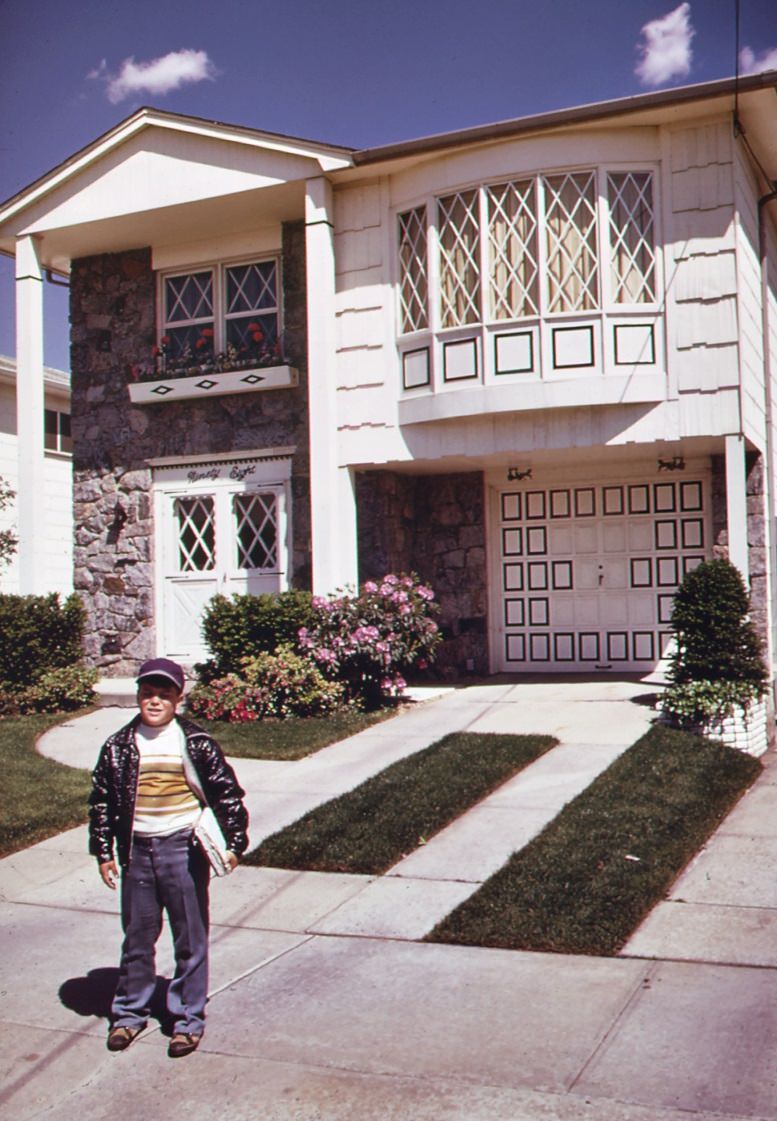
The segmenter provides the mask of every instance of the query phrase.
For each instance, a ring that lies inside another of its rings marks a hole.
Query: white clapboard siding
[[[742,384],[742,425],[744,433],[764,450],[766,443],[766,400],[764,391],[760,267],[758,253],[757,185],[746,163],[741,149],[736,149],[735,178],[737,202],[737,244],[740,365]]]
[[[382,384],[386,379],[386,355],[384,346],[377,345],[370,347],[359,347],[352,350],[341,350],[338,354],[338,387],[349,389],[365,386]]]

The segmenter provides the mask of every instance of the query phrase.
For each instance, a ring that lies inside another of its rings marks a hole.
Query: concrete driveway
[[[0,1059],[2,1115],[20,1121],[78,1117],[174,1120],[190,1111],[201,1120],[259,1118],[274,1121],[536,1121],[663,1121],[696,1118],[777,1118],[777,828],[775,772],[770,754],[762,777],[617,959],[576,957],[429,944],[418,939],[470,892],[646,729],[654,715],[646,701],[656,687],[642,682],[556,682],[478,684],[417,705],[401,716],[294,764],[235,760],[252,812],[252,843],[390,763],[454,730],[555,733],[560,745],[380,878],[244,867],[213,886],[212,979],[207,1033],[197,1054],[176,1062],[166,1058],[166,1042],[155,1020],[126,1054],[105,1051],[106,1020],[121,939],[114,897],[100,883],[81,827],[0,861]],[[71,765],[91,766],[101,739],[129,714],[104,710],[46,734],[43,751]],[[170,953],[164,933],[159,946],[158,973],[169,977]]]

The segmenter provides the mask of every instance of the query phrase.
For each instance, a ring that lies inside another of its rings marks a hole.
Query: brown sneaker
[[[174,1058],[183,1057],[195,1051],[199,1045],[201,1039],[201,1035],[196,1035],[176,1032],[171,1039],[168,1048],[168,1056]]]
[[[144,1029],[142,1026],[133,1027],[129,1026],[116,1026],[111,1029],[108,1035],[107,1042],[108,1051],[117,1052],[127,1049],[140,1032]]]

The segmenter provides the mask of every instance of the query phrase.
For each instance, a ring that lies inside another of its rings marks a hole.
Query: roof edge
[[[770,87],[777,87],[777,69],[743,77],[722,79],[710,82],[600,102],[467,128],[355,151],[353,157],[355,166],[363,166],[387,160],[429,153],[446,148],[463,146],[501,139],[513,135],[547,130],[617,116],[633,114],[647,109],[669,107],[693,101],[730,96]]]

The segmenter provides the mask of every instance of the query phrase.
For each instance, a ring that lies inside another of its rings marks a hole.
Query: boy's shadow
[[[92,970],[85,976],[68,979],[61,984],[59,991],[59,997],[63,1005],[77,1014],[86,1017],[100,1017],[110,1021],[111,1004],[118,979],[119,972],[117,968],[98,968]],[[151,1018],[159,1022],[163,1034],[172,1034],[172,1027],[166,1001],[169,980],[157,976],[156,986],[152,999],[150,1009]]]

